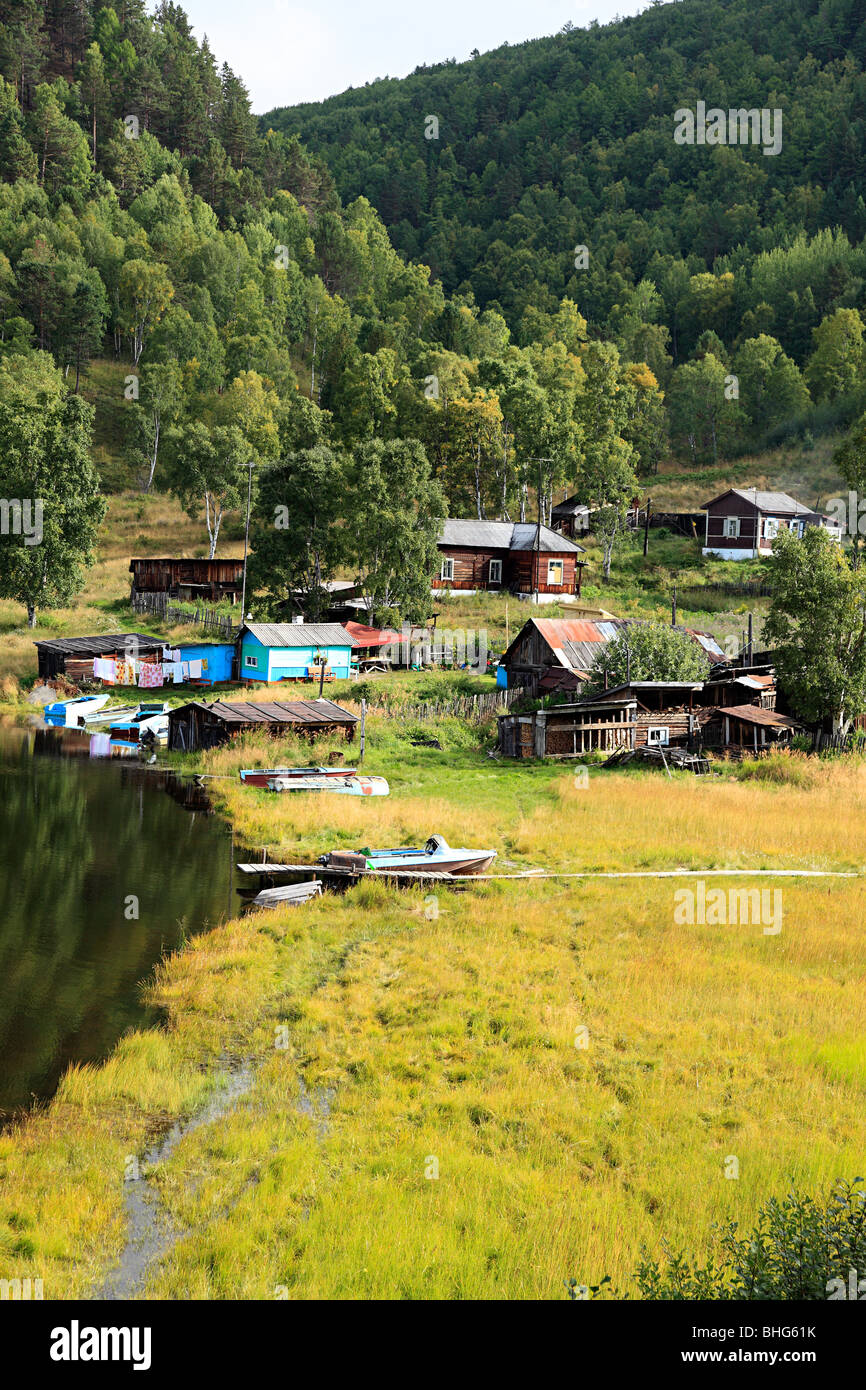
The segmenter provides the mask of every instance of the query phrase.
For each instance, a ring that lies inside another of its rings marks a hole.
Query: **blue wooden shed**
[[[209,684],[232,682],[234,660],[236,652],[236,643],[179,642],[172,645],[180,652],[182,662],[202,661],[201,679]]]
[[[240,676],[243,681],[269,682],[310,679],[318,675],[322,661],[334,678],[347,679],[353,672],[352,660],[353,638],[340,624],[266,624],[254,623],[243,626],[239,635],[240,653]]]

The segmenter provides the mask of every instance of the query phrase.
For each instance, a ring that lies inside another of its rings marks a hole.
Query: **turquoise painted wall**
[[[319,648],[311,646],[292,648],[265,648],[259,640],[250,634],[245,634],[241,645],[241,678],[249,680],[276,681],[283,679],[303,679],[317,656],[324,653],[334,676],[338,678],[348,678],[351,673],[351,646]]]

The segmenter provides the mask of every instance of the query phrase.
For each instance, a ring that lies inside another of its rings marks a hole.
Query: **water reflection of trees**
[[[220,820],[207,814],[202,788],[183,788],[184,779],[139,768],[51,756],[48,748],[30,756],[37,739],[17,731],[0,733],[0,892],[0,1110],[27,1104],[31,1091],[47,1094],[70,1059],[94,1060],[103,1056],[125,1030],[146,1020],[139,987],[163,952],[181,944],[182,930],[195,930],[224,916],[229,903],[230,840]],[[125,916],[132,895],[138,900],[138,920]]]

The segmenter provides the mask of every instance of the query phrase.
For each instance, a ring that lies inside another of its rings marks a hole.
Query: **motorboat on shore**
[[[441,835],[432,835],[423,848],[403,847],[388,849],[374,849],[364,848],[357,851],[333,851],[320,857],[318,861],[323,867],[360,872],[387,872],[391,871],[443,873],[459,876],[471,876],[483,873],[489,868],[496,856],[496,851],[487,849],[452,848]]]

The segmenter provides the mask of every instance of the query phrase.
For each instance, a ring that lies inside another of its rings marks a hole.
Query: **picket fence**
[[[230,616],[221,614],[216,610],[197,606],[193,611],[170,604],[167,595],[162,593],[137,593],[132,596],[131,604],[135,612],[141,614],[154,614],[170,624],[183,625],[195,625],[219,636],[225,641],[234,641],[240,630],[240,626],[233,623]]]

